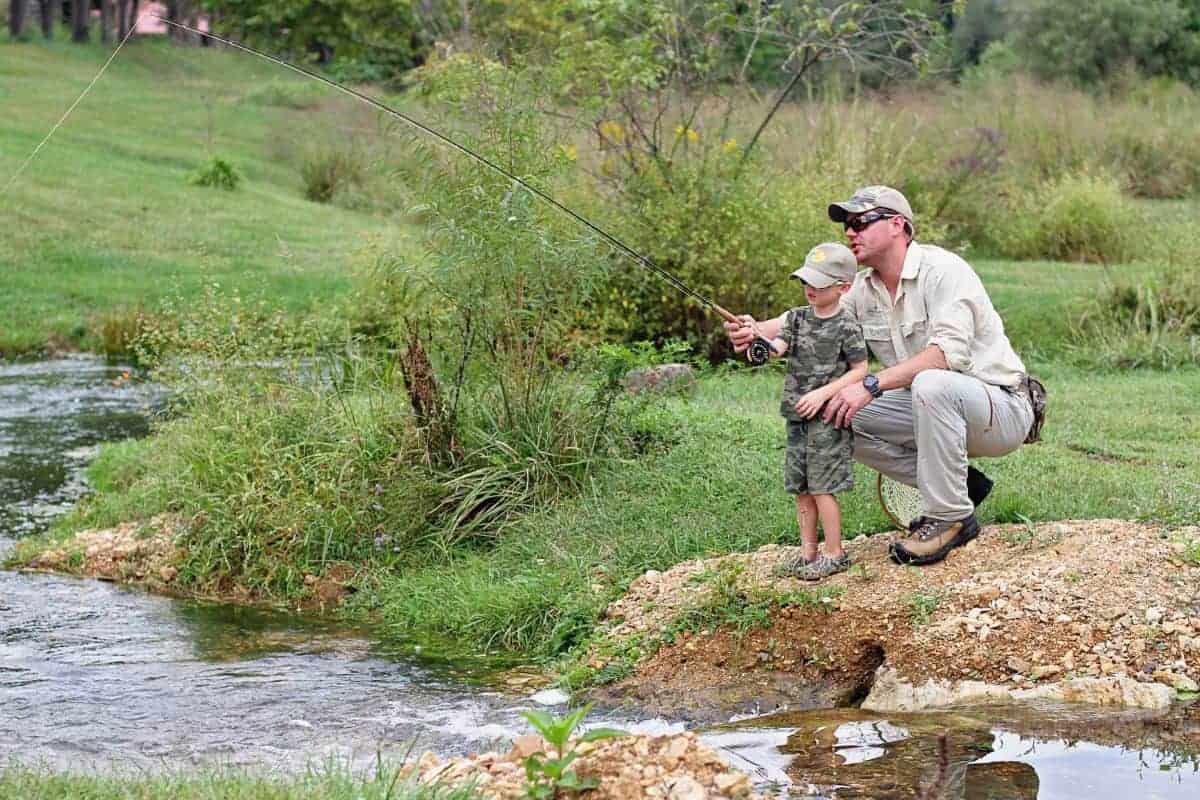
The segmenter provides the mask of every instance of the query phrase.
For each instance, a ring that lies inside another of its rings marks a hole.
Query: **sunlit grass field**
[[[307,201],[296,161],[305,148],[375,123],[372,113],[349,107],[333,93],[247,55],[210,49],[171,47],[164,42],[136,40],[128,45],[44,148],[0,198],[0,264],[5,300],[0,306],[0,356],[36,351],[48,344],[100,349],[103,324],[142,312],[153,313],[164,298],[177,297],[186,303],[212,284],[254,296],[299,315],[327,311],[346,295],[366,248],[404,236],[408,228],[400,220]],[[39,42],[29,44],[0,42],[0,185],[7,185],[22,163],[101,68],[110,51],[101,47]],[[244,178],[235,192],[190,185],[188,175],[215,156],[231,162]],[[302,93],[307,109],[292,109],[272,98]]]

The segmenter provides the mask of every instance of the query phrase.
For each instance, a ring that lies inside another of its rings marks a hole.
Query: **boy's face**
[[[850,288],[850,284],[837,283],[825,288],[817,288],[804,281],[805,296],[810,306],[827,307],[840,301],[840,297]]]

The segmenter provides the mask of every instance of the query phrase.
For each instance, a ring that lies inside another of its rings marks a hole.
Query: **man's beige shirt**
[[[876,358],[888,367],[917,355],[930,345],[937,345],[943,353],[950,369],[1001,387],[1016,387],[1025,373],[1025,366],[1012,348],[1000,319],[976,273],[962,258],[939,247],[914,243],[908,249],[894,301],[873,269],[859,270],[850,290],[842,297],[842,304],[861,325],[867,345]]]

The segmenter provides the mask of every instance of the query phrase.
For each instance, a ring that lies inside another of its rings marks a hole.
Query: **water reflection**
[[[845,798],[979,800],[1016,800],[1160,798],[1170,800],[1200,797],[1200,706],[1182,706],[1165,715],[1074,707],[963,710],[954,712],[879,716],[853,709],[782,714],[741,723],[741,729],[719,728],[707,736],[765,782],[797,795]]]

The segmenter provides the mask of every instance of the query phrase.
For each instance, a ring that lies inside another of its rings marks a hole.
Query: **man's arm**
[[[941,349],[936,345],[930,345],[915,356],[876,373],[882,390],[909,387],[916,375],[928,369],[947,369],[947,362]],[[827,404],[823,418],[825,422],[833,424],[837,427],[849,427],[853,416],[873,399],[871,394],[861,385],[861,375],[858,383],[845,386]]]
[[[949,369],[945,355],[939,345],[930,345],[916,355],[881,371],[875,374],[879,380],[881,389],[885,390],[909,387],[917,374],[928,369],[936,369],[945,370]]]

